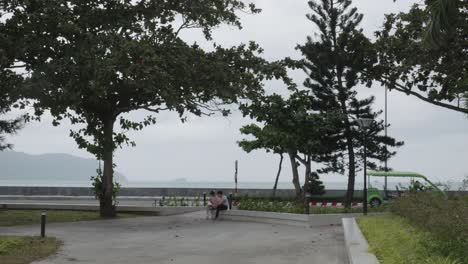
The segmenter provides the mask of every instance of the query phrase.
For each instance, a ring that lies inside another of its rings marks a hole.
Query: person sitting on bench
[[[219,215],[219,211],[223,210],[227,210],[229,205],[229,203],[228,199],[225,195],[224,196],[222,191],[217,191],[217,195],[221,200],[222,201],[216,208],[216,212],[215,219],[217,219]]]
[[[209,194],[210,196],[208,201],[207,210],[207,219],[209,218],[213,218],[212,210],[213,211],[217,209],[218,205],[220,205],[222,201],[221,198],[216,195],[215,191],[211,190]]]

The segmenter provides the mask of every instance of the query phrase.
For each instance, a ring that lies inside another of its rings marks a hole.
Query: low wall
[[[93,190],[88,187],[41,187],[19,186],[0,186],[0,195],[5,196],[90,196],[90,197],[94,196]],[[150,197],[173,196],[189,196],[191,197],[202,196],[204,192],[209,192],[210,188],[151,188],[129,187],[127,188],[122,188],[118,196],[137,197]],[[273,190],[269,189],[239,189],[239,195],[260,196],[271,196]],[[326,190],[326,193],[319,197],[324,198],[333,198],[344,197],[346,192],[345,190]],[[276,191],[276,196],[281,197],[294,197],[294,191],[291,189],[280,189]],[[362,197],[362,191],[356,190],[354,193],[354,197]],[[220,189],[226,194],[233,193],[233,189]],[[456,192],[448,192],[452,194]]]
[[[0,186],[0,195],[7,196],[17,195],[18,196],[94,196],[93,190],[91,188],[83,187],[41,187],[19,186]],[[208,192],[212,189],[206,188],[145,188],[130,187],[126,188],[122,188],[118,196],[141,197],[182,196],[192,196],[190,197],[202,196],[204,192]],[[240,189],[239,191],[240,195],[259,196],[271,196],[273,190],[267,189]],[[294,197],[294,191],[291,189],[280,189],[276,191],[276,196],[281,197]],[[341,190],[327,190],[327,196],[334,197],[344,196],[345,191]],[[220,189],[226,194],[233,193],[233,189]]]

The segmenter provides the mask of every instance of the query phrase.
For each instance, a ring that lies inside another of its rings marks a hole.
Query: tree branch
[[[295,155],[298,160],[304,165],[308,164],[307,163],[306,160],[302,158],[298,155]]]
[[[167,110],[170,108],[156,108],[146,107],[142,107],[142,109],[152,112],[159,113],[161,111]]]
[[[19,68],[23,68],[26,67],[26,64],[21,64],[23,65],[15,65],[7,67],[9,69]]]
[[[414,91],[405,88],[403,85],[396,83],[394,85],[390,85],[387,81],[380,80],[390,89],[394,89],[401,92],[405,93],[408,95],[412,95],[426,102],[442,107],[459,112],[463,113],[468,114],[468,108],[458,107],[454,105],[438,101],[432,100]]]

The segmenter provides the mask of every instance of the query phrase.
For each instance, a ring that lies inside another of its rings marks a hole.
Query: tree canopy
[[[373,69],[375,78],[390,89],[399,91],[416,97],[422,100],[457,112],[468,113],[468,109],[464,103],[468,89],[468,54],[465,49],[468,45],[468,2],[464,0],[436,0],[432,1],[425,1],[426,5],[415,5],[407,12],[386,15],[383,30],[376,32],[377,39],[376,46],[379,64]],[[438,45],[432,45],[424,41],[428,34],[430,38],[435,38]],[[431,37],[434,33],[438,36]]]
[[[262,93],[262,82],[267,79],[285,77],[285,70],[280,62],[271,63],[259,57],[262,49],[253,42],[233,47],[225,48],[213,42],[212,50],[205,50],[195,43],[189,44],[179,36],[181,30],[195,28],[201,29],[207,41],[212,40],[212,29],[224,23],[241,28],[237,11],[256,13],[260,11],[254,5],[235,0],[188,1],[184,0],[169,1],[157,0],[122,1],[108,0],[84,1],[74,0],[18,1],[7,1],[5,9],[12,15],[4,23],[5,32],[12,43],[22,49],[15,59],[23,64],[29,75],[24,95],[33,100],[37,115],[48,109],[53,116],[55,125],[67,117],[73,124],[83,124],[83,128],[70,132],[80,148],[84,148],[104,161],[103,186],[104,200],[101,200],[101,214],[111,216],[115,213],[111,206],[113,164],[112,157],[115,149],[125,143],[133,144],[124,132],[131,130],[138,130],[157,122],[155,114],[165,110],[175,111],[183,118],[189,113],[196,115],[208,115],[214,111],[229,112],[222,106]],[[141,109],[151,112],[144,120],[137,121],[125,118],[122,114]],[[114,127],[116,120],[120,130]]]
[[[4,24],[0,23],[0,116],[10,111],[11,107],[15,104],[20,94],[19,93],[18,88],[22,81],[22,77],[14,70],[17,66],[15,63],[15,57],[16,51],[14,43],[3,33],[4,29]],[[0,119],[0,151],[13,147],[12,145],[6,142],[5,137],[6,134],[12,134],[20,128],[23,122],[23,117],[19,117],[14,119]],[[2,14],[0,10],[0,17]]]
[[[239,144],[245,151],[249,152],[256,149],[263,149],[281,154],[285,153],[288,154],[291,161],[293,178],[292,180],[295,187],[297,199],[302,199],[302,195],[303,189],[299,181],[298,163],[303,164],[305,168],[304,182],[312,182],[318,174],[312,177],[312,162],[323,163],[315,168],[315,171],[322,172],[327,172],[335,170],[337,158],[334,152],[337,148],[337,131],[333,122],[340,121],[330,116],[321,115],[312,111],[312,102],[306,92],[302,91],[295,91],[285,100],[281,95],[275,94],[268,96],[264,96],[241,108],[244,114],[258,122],[260,124],[251,124],[241,128],[241,133],[252,137],[240,141]]]

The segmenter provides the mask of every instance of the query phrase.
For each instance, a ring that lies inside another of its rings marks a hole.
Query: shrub
[[[260,198],[261,199],[255,198],[243,198],[240,203],[238,208],[242,210],[266,211],[272,212],[295,213],[304,213],[304,206],[292,200],[291,201],[271,200]]]
[[[447,199],[434,193],[428,192],[423,192],[419,193],[413,193],[399,199],[391,206],[391,211],[396,214],[406,218],[415,225],[430,232],[443,242],[441,245],[433,249],[439,251],[445,256],[455,256],[462,259],[464,263],[468,263],[468,195],[463,196],[455,199]]]

